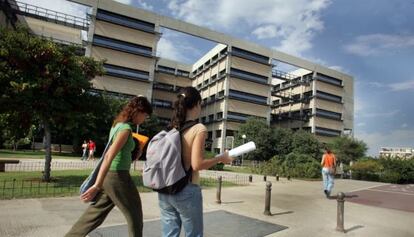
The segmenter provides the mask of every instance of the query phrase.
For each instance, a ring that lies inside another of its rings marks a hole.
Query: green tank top
[[[110,167],[110,171],[129,170],[131,165],[131,153],[135,146],[131,133],[130,134],[126,142],[119,152],[116,155],[112,162]],[[110,131],[110,135],[111,137],[115,130],[116,132],[113,136],[113,142],[116,138],[118,133],[123,130],[130,130],[130,132],[132,132],[132,128],[130,124],[126,123],[117,123],[114,127],[112,127]]]

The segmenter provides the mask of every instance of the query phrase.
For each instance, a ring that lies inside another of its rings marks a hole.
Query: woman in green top
[[[131,153],[135,145],[131,134],[133,125],[140,125],[152,112],[152,108],[149,102],[145,97],[139,96],[132,99],[122,110],[115,119],[109,135],[113,136],[111,145],[106,153],[97,177],[95,184],[90,188],[81,196],[81,200],[88,202],[98,195],[97,201],[89,206],[84,213],[65,236],[68,237],[83,237],[99,226],[105,219],[114,206],[117,206],[124,215],[127,221],[129,234],[130,237],[141,237],[142,233],[143,223],[142,208],[139,194],[133,182],[129,173],[131,162]]]

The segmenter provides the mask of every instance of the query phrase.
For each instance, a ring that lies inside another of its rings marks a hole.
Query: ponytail
[[[201,96],[199,92],[193,87],[184,87],[177,96],[176,100],[173,104],[173,113],[170,125],[170,128],[173,128],[180,129],[184,124],[186,122],[187,110],[191,109],[201,102]]]

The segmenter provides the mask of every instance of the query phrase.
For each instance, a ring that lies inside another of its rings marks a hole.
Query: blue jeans
[[[334,184],[334,175],[329,173],[329,169],[324,167],[325,168],[322,168],[323,186],[325,191],[326,189],[329,195],[330,195],[331,191],[332,191]]]
[[[181,192],[171,195],[159,193],[158,196],[161,213],[162,235],[164,237],[179,237],[181,229],[181,224],[183,225],[186,237],[203,237],[203,221],[202,198],[201,190],[200,186],[193,184],[188,184]]]

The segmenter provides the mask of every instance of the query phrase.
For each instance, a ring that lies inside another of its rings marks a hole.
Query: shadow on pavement
[[[345,233],[347,233],[357,229],[359,229],[365,227],[361,225],[358,225],[354,226],[350,228],[345,230]]]

